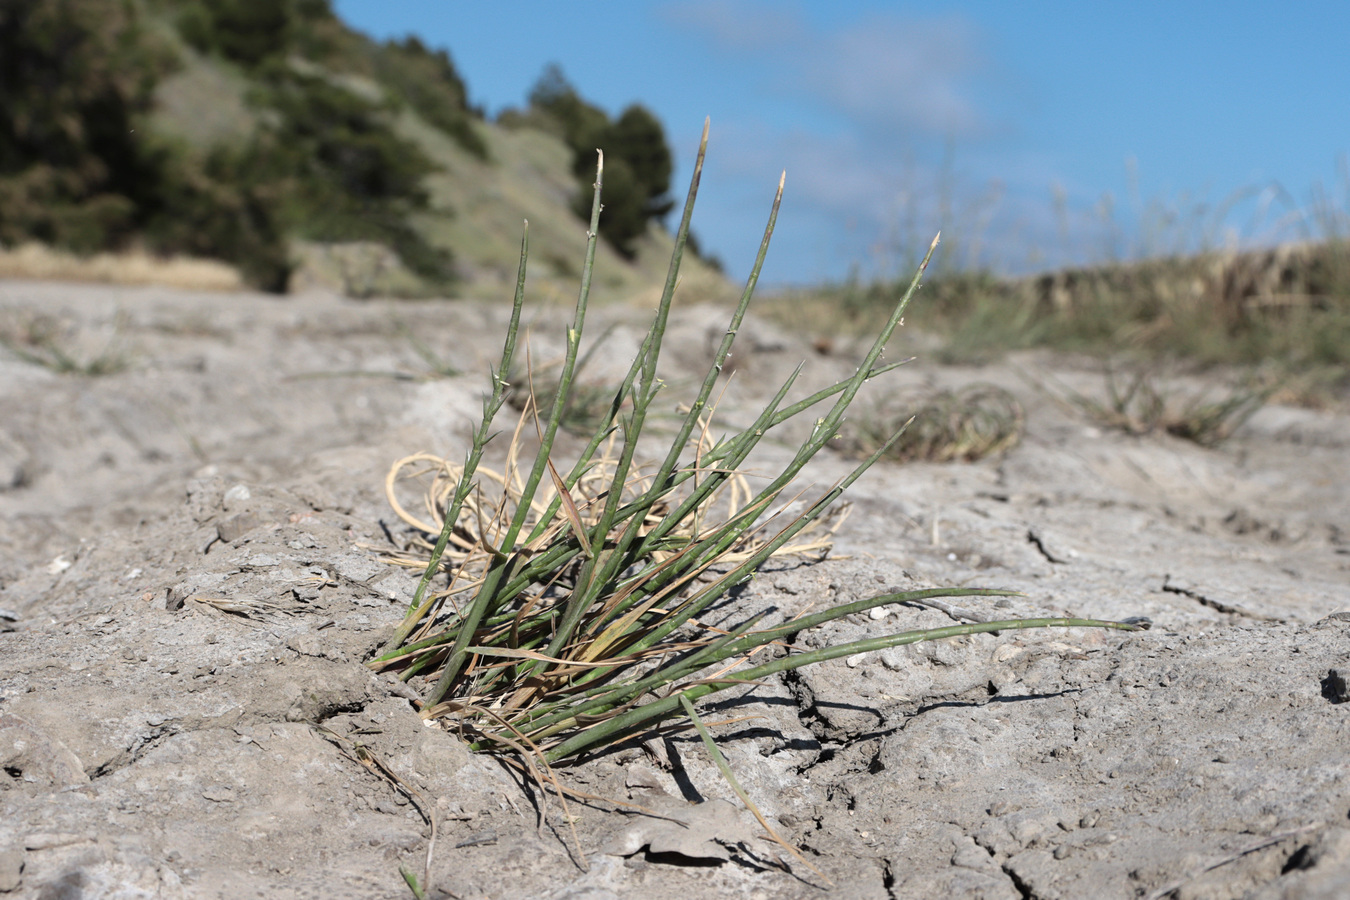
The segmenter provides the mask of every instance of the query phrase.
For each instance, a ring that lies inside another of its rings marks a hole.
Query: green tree
[[[159,195],[155,214],[147,221],[146,236],[152,246],[164,251],[224,259],[236,265],[248,282],[265,291],[285,292],[291,269],[286,240],[277,212],[282,192],[277,184],[258,178],[252,148],[218,147],[202,158],[185,155],[178,164],[167,166],[158,185]]]
[[[140,117],[150,108],[155,80],[172,66],[170,56],[142,33],[129,3],[104,0],[6,0],[0,7],[0,241],[7,243],[36,239],[84,252],[125,242],[141,221],[162,161],[148,145],[146,131],[136,129]]]
[[[386,109],[320,77],[289,74],[258,95],[257,102],[273,112],[248,150],[248,169],[257,183],[274,186],[276,212],[285,231],[311,240],[328,241],[372,240],[392,246],[412,271],[437,281],[449,276],[448,253],[429,247],[412,226],[409,217],[428,208],[428,197],[421,182],[435,167],[416,146],[394,134],[386,120]]]
[[[668,194],[673,167],[672,157],[660,121],[644,107],[635,104],[627,108],[609,128],[601,140],[607,154],[622,159],[631,170],[643,195],[644,213],[650,218],[663,219],[674,206]]]
[[[573,151],[573,172],[580,186],[572,207],[580,218],[588,219],[597,148],[605,152],[604,210],[600,220],[600,233],[620,254],[631,257],[635,252],[635,241],[645,233],[652,219],[662,220],[674,206],[668,194],[673,161],[660,123],[650,111],[637,104],[628,107],[615,122],[601,109],[583,100],[556,65],[548,66],[529,96],[531,109],[542,114]]]
[[[184,34],[199,49],[207,52],[215,51],[231,60],[247,66],[253,66],[284,52],[289,42],[292,20],[291,4],[284,2],[257,2],[253,0],[200,0],[197,9],[201,11],[185,21]]]
[[[307,56],[317,56],[330,49],[333,27],[337,21],[327,0],[159,0],[160,4],[176,10],[176,19],[179,32],[190,44],[203,53],[216,53],[242,66],[250,68],[281,59],[289,52],[298,52]]]
[[[593,152],[600,134],[609,126],[608,116],[603,110],[585,101],[568,81],[558,65],[550,63],[532,89],[528,99],[531,108],[546,115],[552,122],[555,130],[574,153]]]
[[[471,124],[474,117],[468,106],[466,88],[445,49],[429,50],[416,36],[410,36],[401,41],[388,41],[381,45],[370,45],[374,73],[380,82],[395,98],[411,107],[424,121],[448,134],[465,149],[481,159],[488,157],[487,146]]]
[[[600,233],[621,255],[631,258],[635,252],[634,242],[647,231],[649,217],[646,211],[642,188],[629,165],[621,158],[605,154],[603,205],[600,221]],[[591,185],[594,180],[595,155],[591,153],[591,174],[573,199],[572,208],[575,214],[584,221],[589,219],[592,201]]]

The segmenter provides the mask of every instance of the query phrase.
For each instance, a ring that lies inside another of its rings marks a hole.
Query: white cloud
[[[984,130],[984,116],[975,99],[976,83],[982,71],[984,54],[979,33],[964,17],[951,16],[923,18],[888,14],[872,15],[834,30],[816,29],[793,4],[768,5],[754,0],[692,0],[664,7],[663,16],[671,23],[701,35],[722,53],[731,56],[753,56],[767,75],[763,85],[768,92],[816,107],[817,111],[841,118],[851,126],[872,134],[907,137],[969,137]]]
[[[698,226],[734,268],[753,256],[754,217],[741,209],[766,192],[780,168],[787,168],[787,191],[775,251],[788,281],[841,276],[851,271],[884,277],[898,274],[940,227],[945,235],[940,259],[948,264],[1022,271],[1105,258],[1193,251],[1206,245],[1273,240],[1300,224],[1273,193],[1220,196],[1183,192],[1142,199],[1130,175],[1109,194],[1061,174],[1082,167],[1067,155],[1093,151],[1072,143],[1051,154],[1037,150],[1040,138],[1015,123],[1047,88],[995,57],[996,41],[963,16],[857,12],[862,3],[827,6],[820,0],[768,4],[762,0],[675,0],[660,9],[667,24],[695,36],[700,64],[723,78],[725,101],[714,118],[716,147],[710,204],[719,206]],[[735,204],[716,199],[721,194],[737,197]]]
[[[983,39],[964,18],[873,15],[822,28],[794,3],[769,5],[753,0],[689,0],[662,8],[663,19],[702,38],[711,51],[752,82],[755,109],[737,111],[741,118],[716,128],[717,166],[730,179],[761,179],[787,168],[787,209],[796,211],[781,227],[797,269],[808,256],[815,267],[839,277],[854,264],[881,275],[913,254],[908,244],[921,240],[924,247],[941,224],[943,206],[955,215],[984,212],[990,198],[990,186],[944,165],[944,145],[969,147],[996,133],[978,99],[988,71]],[[713,238],[722,239],[719,224],[707,228]],[[956,235],[949,232],[948,253],[956,250]]]
[[[806,83],[824,100],[862,127],[886,133],[911,129],[921,134],[942,137],[965,137],[980,132],[982,116],[972,96],[971,78],[979,72],[979,48],[973,29],[959,18],[911,22],[890,16],[877,16],[831,35],[812,50],[806,61]]]
[[[765,124],[734,123],[719,129],[712,197],[727,195],[726,181],[754,182],[762,185],[756,196],[770,193],[769,175],[781,167],[787,170],[785,209],[791,213],[780,220],[780,229],[813,245],[808,257],[839,278],[857,263],[867,275],[892,275],[913,258],[915,249],[925,249],[937,229],[945,229],[942,257],[954,263],[975,263],[971,255],[986,250],[999,198],[997,186],[966,173],[962,165],[925,159],[900,147],[885,148],[855,131],[819,132],[803,129],[777,131]],[[788,250],[789,255],[802,257],[798,250]]]
[[[666,4],[659,13],[667,22],[703,35],[723,52],[772,51],[785,45],[801,43],[808,35],[799,10],[794,5],[762,2],[758,0],[690,0]]]

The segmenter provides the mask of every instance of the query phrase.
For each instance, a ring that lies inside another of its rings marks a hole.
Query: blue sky
[[[771,284],[896,275],[941,226],[945,264],[1027,271],[1071,262],[1303,237],[1318,230],[1320,196],[1345,215],[1350,177],[1342,168],[1350,143],[1350,2],[1185,2],[946,2],[679,0],[617,2],[530,0],[502,3],[334,0],[345,21],[379,39],[415,33],[430,45],[448,48],[475,102],[492,114],[521,104],[547,63],[557,62],[582,95],[616,115],[631,102],[643,103],[661,119],[677,159],[676,194],[682,199],[704,117],[712,118],[712,138],[694,226],[705,247],[718,254],[735,277],[748,271],[781,169],[788,172],[785,200],[765,276]]]

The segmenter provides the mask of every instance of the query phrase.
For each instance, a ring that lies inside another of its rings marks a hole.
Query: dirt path
[[[968,465],[880,465],[853,489],[854,508],[830,561],[770,566],[722,615],[772,605],[783,615],[892,588],[961,584],[1022,590],[982,612],[1151,618],[1147,633],[1014,632],[892,650],[822,665],[711,706],[745,720],[720,728],[720,743],[752,796],[835,885],[828,895],[807,869],[786,873],[749,819],[711,800],[735,800],[693,737],[608,754],[567,771],[578,789],[663,810],[664,820],[573,804],[581,858],[555,800],[546,809],[491,759],[472,756],[452,734],[420,724],[402,686],[361,665],[409,599],[415,580],[376,557],[399,527],[382,498],[383,476],[394,459],[422,449],[457,458],[477,413],[486,357],[498,346],[504,310],[469,304],[399,304],[0,281],[0,328],[23,328],[46,316],[54,342],[78,362],[114,361],[111,375],[62,374],[0,354],[0,897],[410,897],[398,868],[422,873],[431,832],[418,808],[434,813],[433,897],[641,897],[1326,898],[1350,896],[1350,594],[1350,416],[1271,407],[1220,450],[1099,431],[1027,385],[1050,378],[1090,390],[1091,374],[1046,354],[1027,354],[980,371],[915,364],[895,384],[997,382],[1018,394],[1027,409],[1028,437],[1005,458]],[[815,358],[806,342],[761,326],[747,330],[722,414],[734,422],[802,357],[809,383],[848,369],[848,358]],[[666,375],[675,387],[699,368],[722,324],[712,309],[679,310]],[[890,607],[802,640],[846,639],[952,621],[935,609]],[[613,357],[625,362],[642,324],[638,310],[611,310]],[[550,310],[536,322],[535,353],[545,359],[563,318]],[[416,791],[411,797],[372,771],[362,745]],[[824,485],[849,464],[831,455],[811,470]],[[434,378],[419,341],[446,365],[469,374]]]

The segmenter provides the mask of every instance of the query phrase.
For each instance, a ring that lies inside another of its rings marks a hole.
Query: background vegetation
[[[1192,367],[1231,366],[1265,369],[1265,379],[1283,384],[1282,399],[1322,406],[1350,389],[1350,241],[1336,239],[1241,252],[1213,252],[1084,267],[1018,278],[1001,278],[984,270],[947,270],[924,286],[922,328],[941,339],[936,354],[946,362],[984,364],[1011,350],[1044,347],[1083,353],[1118,366],[1154,366],[1163,361],[1183,361]],[[838,344],[837,337],[866,333],[881,319],[904,285],[886,281],[854,282],[783,293],[771,304],[770,314],[789,327],[816,334],[819,346]]]
[[[0,6],[0,248],[34,241],[77,254],[130,251],[215,258],[233,264],[253,286],[279,291],[326,264],[338,289],[353,295],[442,293],[462,275],[457,291],[499,296],[512,277],[521,217],[530,216],[542,298],[571,293],[579,220],[586,215],[596,147],[606,150],[606,205],[600,221],[605,278],[596,295],[629,296],[660,283],[670,236],[661,228],[669,212],[673,159],[660,121],[637,103],[614,117],[583,97],[556,66],[545,70],[523,106],[486,123],[447,52],[408,38],[380,43],[347,28],[323,0],[10,0]],[[1099,355],[1184,358],[1207,364],[1268,364],[1343,381],[1350,359],[1350,217],[1332,202],[1310,211],[1309,244],[1275,251],[1191,253],[1196,235],[1175,233],[1175,255],[1008,280],[978,268],[979,227],[947,228],[949,254],[924,292],[924,327],[940,334],[946,359],[979,363],[1013,347],[1051,346]],[[874,331],[903,284],[855,281],[785,294],[774,313],[788,325],[823,336]],[[715,260],[688,260],[686,288],[710,299],[726,286],[714,275]],[[1204,218],[1173,210],[1161,219],[1202,227]]]
[[[427,48],[416,37],[378,43],[343,26],[325,0],[112,0],[14,0],[0,7],[0,244],[13,247],[32,240],[81,254],[132,249],[218,258],[237,266],[254,286],[284,291],[297,258],[296,243],[377,245],[390,248],[425,291],[444,289],[453,276],[454,243],[441,223],[455,211],[428,186],[450,159],[494,165],[481,112],[470,107],[465,86],[446,51]],[[601,230],[612,246],[630,260],[651,223],[667,214],[671,156],[659,121],[639,106],[612,122],[553,71],[531,97],[534,127],[562,138],[570,152],[578,198],[588,196],[594,146],[609,149],[612,196]],[[175,113],[165,99],[174,90],[190,95]],[[236,115],[211,128],[211,118],[233,107]]]
[[[542,127],[560,135],[573,153],[572,170],[579,186],[572,207],[579,217],[590,214],[590,191],[594,176],[597,148],[605,152],[605,204],[600,221],[600,235],[622,254],[632,257],[636,240],[646,231],[650,220],[663,220],[673,207],[669,192],[673,164],[661,124],[651,112],[639,104],[632,104],[614,121],[605,112],[582,98],[556,65],[548,67],[530,93],[528,113],[507,120]]]

